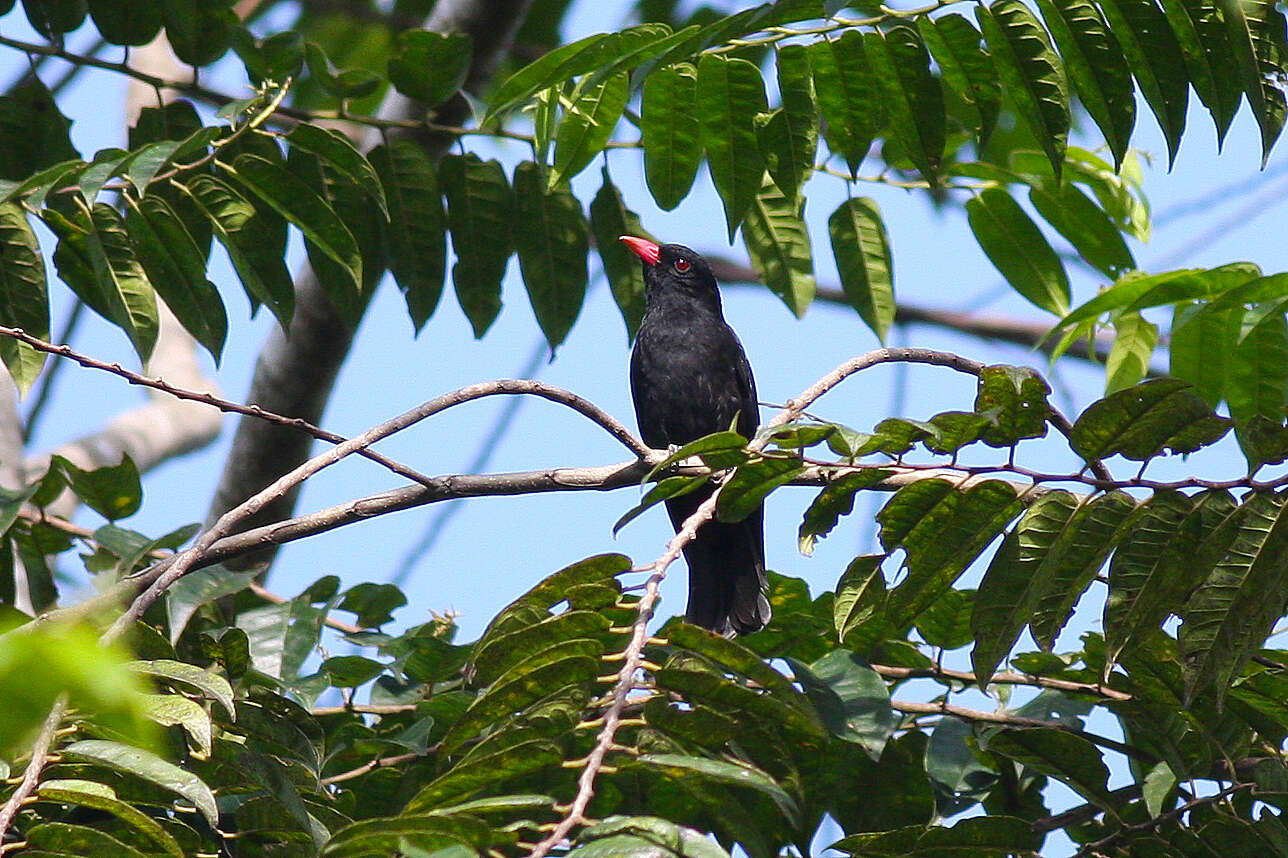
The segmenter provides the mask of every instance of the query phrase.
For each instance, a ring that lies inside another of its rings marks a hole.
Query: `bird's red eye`
[[[673,264],[676,271],[682,273],[687,272],[691,267],[690,261],[682,257],[680,257],[675,259]]]

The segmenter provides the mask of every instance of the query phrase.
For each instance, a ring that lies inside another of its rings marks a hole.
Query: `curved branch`
[[[56,700],[42,725],[40,732],[32,748],[30,760],[15,791],[0,809],[0,839],[7,833],[16,815],[37,787],[41,773],[49,759],[49,753],[66,710],[67,704],[67,697],[63,695]]]

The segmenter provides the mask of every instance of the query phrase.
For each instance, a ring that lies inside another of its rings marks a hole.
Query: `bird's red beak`
[[[658,244],[643,238],[632,236],[620,236],[619,240],[626,244],[631,250],[645,262],[651,266],[656,266],[660,258],[660,248]]]

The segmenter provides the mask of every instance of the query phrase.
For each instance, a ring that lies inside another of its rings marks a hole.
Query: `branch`
[[[67,695],[61,695],[54,703],[42,726],[39,734],[32,747],[31,758],[15,791],[0,809],[0,839],[7,833],[18,811],[37,787],[40,775],[49,758],[49,752],[67,707]],[[5,847],[0,847],[0,854],[7,850],[8,843]]]
[[[946,703],[927,703],[891,700],[891,707],[897,711],[914,714],[950,715],[968,721],[995,724],[1019,728],[1045,728],[1061,730],[1081,737],[1094,744],[1116,751],[1134,759],[1151,764],[1157,762],[1157,758],[1143,751],[1115,740],[1109,739],[1062,722],[1013,715],[1002,712],[989,712],[964,708]]]
[[[1032,686],[1093,695],[1112,700],[1125,701],[1133,699],[1131,694],[1106,687],[1099,683],[1086,683],[1011,672],[1002,672],[993,675],[988,683]],[[969,685],[976,682],[976,674],[934,666],[926,668],[899,667],[873,664],[872,669],[885,678],[894,679],[927,678],[957,680]]]

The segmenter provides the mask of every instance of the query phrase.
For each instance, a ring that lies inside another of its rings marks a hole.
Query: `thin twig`
[[[1132,694],[1115,690],[1098,683],[1086,683],[1012,672],[995,673],[988,682],[992,684],[1025,685],[1093,695],[1117,701],[1133,700]],[[934,666],[927,668],[902,667],[872,664],[872,669],[885,678],[894,679],[926,678],[954,680],[969,684],[976,682],[976,674]]]
[[[68,700],[66,695],[60,695],[51,708],[32,747],[31,758],[15,791],[0,809],[0,839],[7,833],[20,808],[37,787],[41,773],[49,759],[49,752],[66,710]]]

